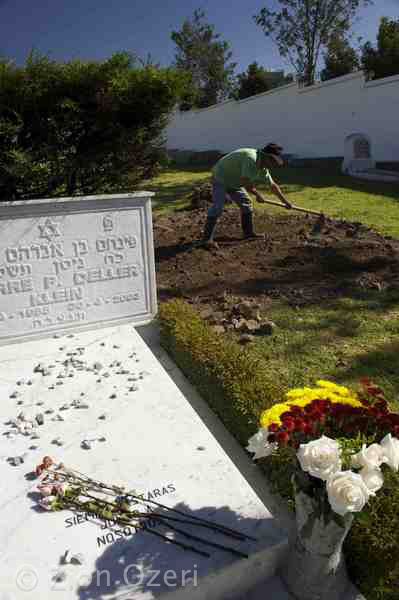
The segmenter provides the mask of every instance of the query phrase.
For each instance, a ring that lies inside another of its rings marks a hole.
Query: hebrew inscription
[[[74,324],[98,324],[137,317],[149,311],[149,287],[152,267],[144,250],[142,224],[139,209],[133,207],[129,210],[64,214],[11,219],[0,222],[0,340],[12,336],[17,337],[45,331],[53,332]]]

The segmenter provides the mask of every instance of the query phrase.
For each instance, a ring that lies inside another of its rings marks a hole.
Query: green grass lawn
[[[345,384],[357,381],[361,377],[367,375],[375,379],[386,391],[392,406],[399,410],[399,292],[368,292],[363,294],[352,295],[329,304],[311,306],[297,310],[280,301],[274,301],[267,317],[278,325],[273,336],[261,339],[257,344],[271,370],[288,388],[300,385],[311,385],[320,377]],[[290,201],[300,206],[324,212],[328,215],[353,221],[360,221],[387,235],[399,238],[399,185],[355,180],[341,174],[308,168],[295,169],[284,168],[274,171],[273,175]],[[210,171],[203,168],[171,169],[141,187],[155,192],[154,205],[154,214],[164,214],[181,209],[186,205],[185,197],[194,184],[210,179]],[[274,213],[287,210],[259,204],[256,209]],[[268,187],[258,186],[268,196]]]
[[[283,382],[286,389],[306,385],[311,386],[319,379],[325,379],[345,385],[355,384],[361,377],[368,376],[383,387],[392,408],[399,409],[399,291],[390,293],[374,292],[359,294],[355,297],[345,297],[325,305],[316,305],[295,309],[282,302],[274,301],[267,315],[277,326],[273,336],[259,339],[257,346],[267,362],[268,367],[278,380]]]
[[[273,170],[272,175],[279,184],[289,200],[296,205],[324,212],[328,216],[362,222],[385,234],[399,237],[399,184],[372,182],[353,179],[340,173],[310,168],[282,168]],[[153,205],[155,214],[163,214],[183,208],[186,204],[184,197],[189,193],[193,185],[209,180],[211,176],[210,168],[192,167],[190,168],[170,169],[150,181],[143,183],[139,188],[156,192]],[[259,204],[255,201],[256,209],[274,213],[287,210]],[[259,190],[271,199],[278,200],[270,192],[267,186],[258,186]]]

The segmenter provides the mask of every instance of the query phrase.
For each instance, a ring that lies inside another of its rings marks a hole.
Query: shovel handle
[[[293,205],[292,206],[292,210],[296,210],[298,211],[316,215],[318,216],[322,216],[324,214],[313,210],[307,209]],[[264,198],[263,201],[265,203],[284,208],[286,208],[284,204],[270,200]]]

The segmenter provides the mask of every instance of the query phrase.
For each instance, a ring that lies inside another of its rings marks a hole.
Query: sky
[[[78,58],[82,60],[105,60],[116,52],[124,50],[135,53],[145,59],[150,53],[155,62],[167,67],[174,61],[175,45],[170,38],[171,32],[180,29],[184,20],[191,17],[195,9],[200,8],[205,10],[208,22],[215,26],[215,31],[221,34],[221,38],[229,42],[233,52],[232,61],[237,63],[236,72],[245,71],[248,65],[254,61],[271,70],[284,69],[288,72],[294,71],[279,55],[271,40],[264,35],[260,27],[255,24],[252,17],[260,12],[263,6],[278,7],[278,0],[152,0],[147,1],[129,0],[0,0],[0,54],[12,59],[22,67],[32,47],[56,61],[66,61]],[[361,36],[367,41],[375,42],[381,16],[399,19],[399,0],[374,0],[374,5],[359,10],[360,21],[353,28],[355,38]]]

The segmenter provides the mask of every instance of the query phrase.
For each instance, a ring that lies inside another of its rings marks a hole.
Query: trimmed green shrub
[[[121,52],[104,62],[83,62],[76,60],[66,63],[58,63],[46,57],[31,53],[23,69],[0,60],[0,200],[13,200],[38,197],[118,192],[130,192],[138,182],[153,176],[161,166],[167,163],[166,153],[161,150],[163,142],[162,134],[169,117],[185,86],[185,76],[173,69],[160,69],[150,65],[138,69],[129,54]]]
[[[369,502],[369,520],[355,519],[354,523],[344,544],[344,550],[350,576],[368,600],[399,600],[399,475],[388,468],[384,468],[384,486]]]
[[[236,343],[214,333],[209,325],[204,322],[190,305],[179,299],[162,304],[159,310],[161,343],[227,427],[243,445],[257,429],[260,412],[271,406],[282,397],[282,392],[262,359],[252,352]]]
[[[177,364],[230,431],[242,445],[247,446],[248,438],[258,430],[260,412],[281,400],[284,392],[280,384],[276,384],[264,361],[257,356],[256,350],[244,349],[235,342],[214,333],[191,306],[179,299],[161,305],[159,313],[162,346],[168,351]],[[388,468],[384,470],[384,487],[369,502],[368,519],[361,514],[356,518],[344,545],[344,550],[351,578],[368,600],[399,600],[399,474]],[[294,509],[293,491],[290,480],[292,472],[292,461],[282,453],[262,459],[258,463],[264,472],[274,491],[284,498],[290,509]]]

